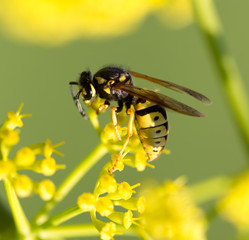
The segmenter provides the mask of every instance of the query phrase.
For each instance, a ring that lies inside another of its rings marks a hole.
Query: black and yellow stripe
[[[167,115],[165,109],[162,107],[153,103],[147,101],[143,102],[138,99],[134,105],[135,111],[135,123],[138,135],[145,151],[148,156],[150,162],[151,161],[159,157],[165,146],[167,141],[168,133],[168,124]]]

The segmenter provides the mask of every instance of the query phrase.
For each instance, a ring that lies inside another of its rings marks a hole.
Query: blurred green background
[[[206,118],[192,118],[168,111],[170,131],[167,147],[171,151],[171,155],[163,155],[153,163],[156,168],[137,173],[135,169],[128,168],[120,174],[116,174],[118,178],[127,180],[127,175],[131,185],[152,178],[161,183],[166,179],[174,179],[183,175],[187,177],[189,185],[216,176],[236,172],[248,166],[241,139],[237,133],[216,71],[205,42],[195,24],[179,30],[170,29],[166,27],[154,16],[149,16],[134,33],[114,38],[94,39],[80,39],[62,46],[54,47],[39,46],[11,39],[0,32],[0,76],[1,80],[0,95],[1,123],[5,118],[8,111],[16,111],[22,101],[25,105],[21,113],[32,113],[32,118],[24,118],[24,126],[21,130],[21,140],[18,147],[44,141],[49,137],[54,144],[63,141],[67,142],[57,150],[65,153],[64,157],[56,156],[56,161],[67,165],[66,170],[58,171],[52,178],[58,185],[99,142],[98,136],[89,121],[85,121],[78,112],[73,102],[68,85],[68,81],[76,81],[80,72],[88,68],[94,73],[102,67],[111,64],[118,65],[142,73],[177,83],[203,93],[214,102],[211,106],[207,107],[187,96],[172,95],[166,90],[159,91],[173,96],[207,114]],[[247,25],[249,18],[248,14],[249,2],[245,0],[239,1],[217,0],[216,4],[219,14],[224,26],[228,45],[239,66],[246,87],[248,90],[249,35]],[[83,192],[92,191],[101,168],[109,159],[109,155],[98,163],[77,186],[66,200],[59,205],[55,212],[62,210],[75,204],[78,195]],[[208,232],[208,239],[233,239],[236,233],[232,226],[217,217],[213,222]],[[20,200],[29,218],[33,217],[36,212],[43,204],[38,196]],[[148,87],[152,89],[159,88],[139,80],[135,80],[136,85]],[[100,117],[102,124],[110,121],[110,110]],[[74,222],[90,221],[89,215],[85,214],[76,218]],[[0,189],[0,196],[4,204],[8,207],[2,183]],[[209,204],[203,206],[208,210]],[[34,173],[33,178],[39,178]],[[116,239],[125,239],[120,236]]]

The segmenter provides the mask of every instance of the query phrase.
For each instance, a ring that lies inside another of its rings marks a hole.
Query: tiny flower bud
[[[38,184],[38,186],[37,191],[40,196],[43,199],[41,200],[47,201],[51,199],[54,195],[55,191],[55,186],[53,182],[49,180],[44,180]]]
[[[21,149],[17,152],[15,159],[16,164],[19,166],[30,166],[34,163],[35,159],[35,155],[34,151],[32,151],[29,147],[25,147]]]
[[[127,182],[124,182],[120,183],[118,187],[118,191],[120,195],[121,199],[127,200],[131,197],[134,192],[132,189],[132,188]]]
[[[144,212],[146,207],[146,200],[144,196],[142,196],[138,198],[137,205],[137,210],[140,214]]]
[[[31,180],[28,176],[24,175],[20,175],[14,182],[14,185],[17,195],[22,198],[30,196],[32,192],[33,188],[33,184]]]
[[[18,131],[16,130],[5,129],[0,132],[0,137],[6,145],[11,146],[16,145],[18,143],[19,139]]]
[[[112,202],[109,198],[105,197],[100,197],[97,201],[95,205],[96,206],[96,210],[98,211],[101,216],[106,216],[110,215],[113,211],[114,207]]]
[[[55,145],[52,145],[52,143],[50,139],[47,139],[44,145],[44,150],[43,150],[44,152],[43,153],[46,158],[52,157],[51,156],[53,152],[54,152],[59,155],[62,156],[63,156],[63,154],[55,149],[57,147],[62,145],[63,144],[65,143],[63,142],[61,142]]]
[[[6,177],[10,176],[12,172],[13,173],[15,170],[15,166],[13,162],[11,161],[0,161],[0,180],[1,180]]]
[[[96,200],[95,196],[91,193],[84,193],[78,197],[78,199],[77,203],[80,208],[84,211],[90,211],[94,209],[95,207]]]
[[[47,158],[41,161],[40,168],[41,173],[45,175],[46,176],[50,176],[54,174],[56,170],[56,163],[54,159],[50,157],[48,158]]]
[[[113,222],[109,222],[108,224],[107,222],[101,230],[100,233],[100,238],[103,240],[112,240],[116,232],[116,226]]]
[[[129,229],[133,222],[133,214],[131,210],[128,210],[125,214],[124,212],[123,223],[124,227],[127,229]]]
[[[117,188],[117,184],[115,179],[114,178],[112,174],[111,176],[108,174],[104,174],[106,175],[102,175],[99,180],[101,190],[101,194],[106,192],[110,193],[115,192]]]

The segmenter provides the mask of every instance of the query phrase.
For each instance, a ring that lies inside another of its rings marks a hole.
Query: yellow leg
[[[99,114],[105,110],[110,106],[106,104],[101,104],[97,110],[97,114]]]
[[[130,115],[129,121],[128,124],[127,136],[125,141],[120,151],[116,160],[113,165],[113,166],[109,171],[109,173],[113,173],[113,172],[116,168],[117,165],[121,158],[128,143],[131,136],[132,136],[133,132],[134,113],[133,109],[129,108],[127,111],[127,114]]]
[[[112,106],[111,111],[112,109],[112,118],[113,124],[115,128],[116,134],[118,139],[121,141],[121,137],[118,131],[118,129],[117,124],[118,126],[117,121],[117,117],[116,113],[117,109],[115,106]]]

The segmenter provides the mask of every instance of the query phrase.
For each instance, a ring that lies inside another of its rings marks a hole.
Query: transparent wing
[[[131,75],[135,77],[143,79],[157,84],[175,91],[182,92],[183,92],[195,98],[203,103],[208,105],[212,103],[210,99],[203,95],[195,91],[177,84],[167,81],[162,80],[155,78],[142,74],[128,70]]]
[[[197,110],[174,99],[156,92],[137,87],[132,85],[124,84],[120,83],[122,84],[117,84],[113,86],[113,88],[127,92],[129,94],[148,101],[153,102],[157,104],[166,108],[168,108],[180,113],[187,115],[199,117],[204,117],[205,115]]]

